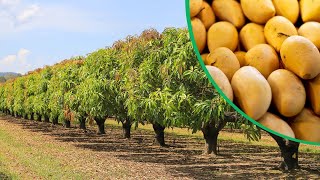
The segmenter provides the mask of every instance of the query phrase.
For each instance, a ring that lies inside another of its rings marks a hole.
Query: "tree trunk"
[[[154,124],[153,122],[153,127],[155,134],[156,132],[155,138],[156,142],[161,146],[163,146],[161,147],[165,146],[164,133],[164,131],[165,127],[156,122]]]
[[[86,126],[86,118],[85,117],[81,117],[79,118],[80,124],[80,129],[86,130],[87,129]]]
[[[212,154],[217,155],[218,153],[217,148],[219,147],[217,146],[218,140],[219,130],[209,124],[202,128],[203,135],[205,140],[205,147],[204,154]]]
[[[65,127],[67,128],[71,128],[71,122],[68,120],[63,121],[65,122]]]
[[[34,115],[35,117],[34,113],[31,113],[30,118],[30,120],[34,120]]]
[[[279,168],[283,171],[294,170],[292,169],[297,169],[299,168],[298,159],[298,151],[300,143],[291,141],[275,135],[269,133],[272,137],[277,143],[280,149],[282,158],[283,160],[280,164]]]
[[[40,122],[42,121],[42,116],[40,115],[37,116],[37,121],[41,121]]]
[[[44,122],[48,123],[49,121],[50,123],[48,116],[44,116]]]
[[[45,117],[44,122],[48,123],[50,121],[48,120],[50,119],[46,118]]]
[[[105,124],[104,124],[106,119],[104,118],[95,118],[95,120],[98,126],[98,131],[99,129],[98,134],[106,134],[105,131]]]
[[[216,120],[219,124],[218,123],[217,128],[214,123],[209,123],[205,124],[202,128],[203,136],[204,134],[205,144],[205,149],[204,154],[209,154],[213,153],[214,155],[218,155],[218,136],[220,131],[224,128],[227,123],[226,119],[233,117],[233,114],[227,115],[225,112],[225,120],[219,119],[221,120]]]
[[[52,120],[52,124],[55,125],[59,124],[58,123],[58,118],[56,117],[55,116]]]
[[[123,137],[127,139],[130,139],[131,137],[131,125],[132,127],[131,122],[129,119],[126,119],[123,123],[122,121],[123,133]]]

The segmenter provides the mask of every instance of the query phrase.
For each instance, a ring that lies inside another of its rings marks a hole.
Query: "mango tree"
[[[52,68],[48,66],[41,71],[41,82],[39,88],[41,100],[39,103],[40,103],[42,108],[41,113],[42,118],[45,122],[49,122],[50,116],[49,118],[50,114],[49,107],[48,108],[49,98],[48,87],[50,82],[53,75]]]
[[[127,100],[128,94],[128,93],[124,87],[124,79],[122,75],[123,75],[123,69],[121,65],[121,62],[126,55],[126,51],[124,53],[122,49],[112,49],[113,54],[113,58],[105,59],[105,65],[109,64],[109,66],[104,66],[106,67],[104,69],[108,72],[110,80],[110,84],[109,85],[110,89],[111,97],[110,101],[112,102],[114,108],[113,110],[113,114],[116,120],[122,124],[123,133],[123,137],[128,139],[131,138],[131,127],[133,122],[132,118],[128,115],[128,111],[126,106],[125,105],[125,101]]]
[[[114,110],[114,99],[110,85],[111,80],[109,72],[113,67],[110,61],[114,60],[113,53],[111,49],[101,49],[97,51],[90,54],[86,59],[83,66],[81,78],[82,80],[77,89],[76,96],[79,100],[79,105],[78,112],[87,116],[91,119],[94,119],[99,129],[98,134],[105,134],[105,126],[104,126],[106,119],[113,116]]]
[[[47,92],[49,100],[48,105],[49,114],[49,118],[54,125],[58,124],[59,120],[62,120],[63,118],[63,113],[62,109],[63,105],[63,92],[60,87],[61,79],[59,75],[59,71],[62,69],[57,66],[53,68],[52,67],[53,74],[51,79],[49,83],[48,84],[48,88]]]
[[[37,88],[35,85],[35,80],[36,82],[35,76],[35,72],[31,73],[30,72],[26,78],[25,85],[25,89],[24,94],[25,98],[24,105],[23,105],[25,109],[25,116],[29,119],[33,120],[35,118],[34,114],[34,100],[36,93]]]
[[[79,61],[77,66],[75,66],[74,71],[74,75],[76,74],[78,78],[75,79],[74,83],[74,87],[69,91],[64,94],[65,103],[70,110],[69,114],[72,115],[73,119],[77,119],[79,121],[80,125],[80,129],[82,129],[86,131],[86,123],[88,116],[85,112],[80,110],[80,104],[82,100],[78,95],[78,88],[80,84],[83,80],[82,78],[83,68],[82,63],[83,65],[83,60]]]
[[[127,93],[128,97],[125,103],[128,110],[128,115],[135,121],[136,125],[140,122],[143,123],[146,121],[152,124],[156,134],[155,139],[161,146],[165,146],[164,139],[164,126],[160,123],[164,118],[164,112],[160,106],[154,108],[154,104],[156,104],[150,97],[151,93],[162,87],[161,84],[161,79],[158,79],[159,75],[159,71],[158,67],[161,62],[154,58],[155,54],[159,54],[161,50],[161,44],[160,35],[155,29],[150,29],[141,33],[140,37],[133,38],[128,42],[129,53],[123,58],[122,65],[122,72],[124,80],[124,89]]]
[[[1,84],[0,89],[0,111],[3,113],[5,113],[4,103],[5,99],[4,101],[5,98],[4,93],[4,86],[5,85]]]
[[[80,84],[79,77],[80,68],[82,64],[82,61],[77,59],[70,59],[70,60],[65,63],[64,63],[63,67],[59,72],[59,76],[61,77],[60,88],[59,86],[61,93],[62,91],[62,99],[61,106],[62,104],[64,122],[66,127],[69,128],[71,125],[71,121],[75,121],[76,117],[76,113],[70,108],[72,97],[76,92],[76,86]]]
[[[246,133],[248,138],[256,140],[260,137],[259,130],[247,120],[243,118],[241,118],[217,92],[208,81],[208,79],[198,63],[191,43],[186,29],[167,29],[162,35],[162,42],[163,46],[162,51],[166,55],[165,60],[160,66],[161,72],[160,78],[164,81],[160,83],[163,85],[161,95],[158,96],[158,99],[163,101],[162,103],[164,107],[166,116],[163,123],[167,126],[182,127],[187,127],[195,131],[202,130],[206,144],[205,153],[210,154],[212,153],[217,154],[217,141],[219,133],[225,126],[228,122],[235,123],[240,123],[244,125],[243,128]]]
[[[69,90],[64,94],[65,106],[66,107],[68,107],[68,111],[65,115],[70,117],[68,118],[74,120],[76,119],[79,121],[80,125],[80,129],[86,130],[86,120],[88,115],[83,111],[79,110],[81,99],[77,96],[78,94],[78,87],[83,80],[83,76],[82,74],[84,73],[83,68],[83,57],[78,57],[78,58],[74,60],[73,64],[70,65],[69,69],[73,71],[69,73],[69,81],[66,81],[69,87]]]
[[[25,79],[24,77],[22,78],[17,78],[14,83],[14,105],[13,109],[15,117],[21,117],[25,114],[24,112],[24,108],[23,103],[25,100],[24,92],[25,90],[25,85],[24,83]]]
[[[34,108],[33,110],[35,114],[37,120],[41,121],[42,119],[45,121],[49,121],[47,109],[48,100],[47,93],[48,80],[46,76],[45,75],[47,74],[47,70],[41,70],[41,72],[39,72],[36,74],[35,75],[35,86],[37,87],[35,91],[35,95],[32,103],[34,104]]]
[[[4,96],[2,101],[3,105],[2,103],[4,113],[12,115],[13,109],[14,100],[13,96],[12,92],[13,94],[13,82],[11,81],[12,82],[7,82],[3,87],[3,96]]]

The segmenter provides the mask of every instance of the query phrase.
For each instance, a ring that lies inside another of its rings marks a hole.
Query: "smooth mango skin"
[[[298,30],[298,34],[301,36],[305,37],[311,41],[319,50],[320,48],[320,23],[318,22],[305,22]]]
[[[275,16],[276,12],[275,8],[271,0],[258,0],[254,1],[250,0],[240,0],[241,6],[244,13],[247,18],[251,21],[258,24],[264,24],[270,19],[274,16]]]
[[[245,49],[247,51],[248,51],[255,46],[259,44],[266,44],[266,41],[264,33],[264,27],[261,25],[254,23],[248,23],[241,29],[240,34],[240,41]]]
[[[190,0],[190,16],[191,18],[195,16],[201,11],[203,0]]]
[[[292,119],[291,119],[289,123],[291,127],[294,132],[297,139],[314,142],[320,142],[320,117],[315,114],[311,109],[305,108],[304,108],[301,113]]]
[[[205,27],[201,21],[200,19],[196,18],[192,18],[191,21],[192,29],[193,33],[196,43],[197,46],[200,53],[202,53],[202,52],[206,46],[206,41],[207,35]]]
[[[212,78],[221,90],[226,96],[226,97],[232,101],[233,101],[233,91],[230,83],[227,77],[219,68],[212,66],[206,66],[207,69]]]
[[[208,29],[212,26],[211,25],[215,23],[216,21],[215,15],[210,5],[205,1],[203,1],[202,8],[202,10],[198,13],[196,17],[200,19],[204,25],[206,29]]]
[[[274,71],[278,69],[279,69],[279,60],[278,55],[274,49],[270,45],[266,44],[258,44],[252,48],[246,53],[245,58],[246,65],[252,66],[254,67],[267,79],[270,74]]]
[[[244,66],[237,71],[234,75],[232,79],[231,84],[234,94],[234,98],[236,102],[238,102],[239,106],[247,115],[256,120],[261,118],[265,114],[269,108],[271,103],[272,95],[270,86],[267,81],[264,77],[256,68],[249,66]]]
[[[224,47],[228,48],[232,51],[235,51],[238,46],[238,34],[237,30],[234,25],[230,23],[225,21],[221,21],[214,24],[210,27],[207,33],[207,44],[210,52],[212,52],[216,49],[220,47]]]
[[[276,132],[289,137],[295,138],[295,135],[292,129],[287,122],[282,119],[279,117],[271,113],[267,112],[258,120],[256,120],[264,126]]]
[[[296,23],[299,16],[300,10],[299,4],[298,0],[272,0],[273,3],[275,7],[276,11],[276,15],[283,16],[285,17],[289,20],[294,24]]]
[[[245,18],[243,13],[241,7],[240,3],[234,0],[216,0],[212,2],[212,8],[217,17],[222,21],[227,21],[231,23],[237,28],[241,28],[245,23]]]
[[[320,116],[320,73],[317,77],[311,80],[307,81],[307,93],[309,97],[310,103],[311,101],[312,108],[315,113],[316,114]]]
[[[314,21],[320,22],[320,1],[318,0],[300,0],[301,17],[302,17],[303,22]]]
[[[311,41],[304,37],[300,36],[291,36],[284,41],[281,47],[280,53],[282,61],[287,69],[291,71],[297,75],[301,78],[306,80],[315,78],[320,72],[320,54],[318,49],[317,48]]]
[[[236,51],[235,54],[239,62],[240,66],[241,67],[245,66],[246,62],[245,63],[245,58],[246,52],[242,51]]]
[[[264,32],[267,43],[274,47],[277,52],[279,52],[283,42],[289,37],[294,35],[298,35],[297,29],[295,27],[289,20],[284,17],[280,16],[275,16],[267,22],[264,28]]]
[[[229,49],[224,47],[221,47],[216,49],[208,55],[206,61],[207,65],[209,65],[214,66],[220,69],[227,77],[230,82],[234,74],[240,67],[239,61],[238,60],[235,54]]]
[[[286,117],[292,117],[297,115],[301,112],[305,105],[306,101],[306,91],[302,82],[295,74],[285,69],[280,69],[271,73],[267,80],[271,88],[272,92],[272,103],[273,103],[280,114]]]

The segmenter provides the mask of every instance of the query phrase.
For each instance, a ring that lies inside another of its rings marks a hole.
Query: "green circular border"
[[[246,114],[240,109],[229,99],[226,96],[218,86],[213,79],[207,70],[196,45],[195,39],[193,34],[192,31],[191,21],[190,12],[190,4],[189,0],[185,0],[186,15],[189,33],[191,38],[192,44],[196,52],[197,58],[201,66],[212,85],[216,88],[220,95],[222,95],[225,100],[238,112],[247,119],[251,122],[259,127],[264,130],[269,132],[273,134],[281,137],[285,139],[286,139],[300,143],[312,145],[320,146],[320,143],[302,140],[286,136],[270,129],[264,126],[250,117]]]

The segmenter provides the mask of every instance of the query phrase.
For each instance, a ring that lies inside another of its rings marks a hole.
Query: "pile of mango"
[[[307,141],[320,142],[320,19],[320,0],[260,0],[256,1],[250,0],[190,0],[190,13],[192,29],[198,50],[209,72],[216,83],[229,99],[233,102],[249,116],[268,128],[287,136]]]

